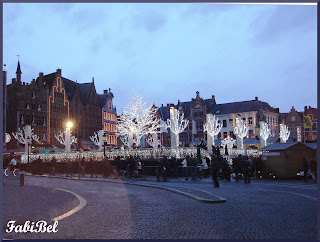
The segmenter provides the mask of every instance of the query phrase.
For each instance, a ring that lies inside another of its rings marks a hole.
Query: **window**
[[[294,117],[293,115],[291,118],[291,121],[295,121],[296,119],[295,115]]]
[[[30,115],[26,115],[26,124],[28,125],[29,124],[30,126],[31,122],[31,118]]]
[[[230,137],[235,139],[236,138],[233,131],[230,131]]]
[[[112,102],[110,101],[108,101],[108,110],[110,110],[111,112],[112,108]]]
[[[218,140],[221,140],[221,133],[219,133],[218,136]]]
[[[250,125],[254,124],[253,123],[252,117],[249,117],[248,120],[248,124]]]
[[[223,127],[227,127],[227,120],[223,120]]]
[[[227,132],[223,132],[224,139],[225,138],[227,138]]]

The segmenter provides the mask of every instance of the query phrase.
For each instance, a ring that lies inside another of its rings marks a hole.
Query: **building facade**
[[[103,112],[104,104],[100,102],[99,96],[96,91],[93,78],[91,83],[78,83],[63,77],[60,69],[53,73],[46,75],[40,73],[36,80],[34,78],[30,84],[21,81],[21,71],[20,64],[18,61],[17,75],[7,87],[7,100],[8,104],[7,113],[7,132],[16,132],[18,128],[22,128],[26,125],[30,125],[34,130],[34,134],[39,136],[41,142],[56,145],[60,145],[54,135],[66,129],[66,121],[73,121],[72,133],[78,140],[78,147],[91,145],[94,146],[90,139],[94,132],[103,129],[104,122],[103,119]],[[112,101],[113,97],[108,98]]]
[[[280,122],[283,123],[288,126],[288,130],[290,131],[289,141],[291,142],[300,141],[305,143],[306,142],[316,142],[317,140],[317,109],[310,106],[309,107],[305,106],[303,112],[300,112],[296,111],[294,107],[291,108],[290,112],[286,113],[281,113],[280,116]]]
[[[114,96],[109,87],[109,90],[104,90],[104,94],[99,94],[98,97],[100,105],[102,108],[102,125],[103,129],[105,132],[107,140],[107,148],[114,148],[118,146],[118,140],[116,134],[117,116],[116,109],[113,105],[113,100]]]
[[[188,102],[182,102],[178,101],[177,105],[168,104],[159,108],[159,112],[163,120],[165,121],[170,118],[170,106],[173,106],[181,112],[184,113],[184,118],[190,121],[187,128],[179,135],[180,145],[187,145],[195,141],[203,139],[207,141],[207,135],[202,128],[206,121],[206,114],[212,114],[216,116],[223,127],[215,139],[221,140],[229,136],[235,138],[234,132],[234,128],[236,124],[236,119],[239,118],[244,120],[249,129],[247,137],[248,138],[259,136],[259,122],[264,121],[269,124],[271,131],[271,137],[279,136],[279,109],[271,107],[268,103],[260,101],[257,97],[254,100],[239,102],[221,104],[217,104],[214,95],[209,99],[204,99],[200,97],[200,93],[196,91],[196,97]],[[164,146],[170,146],[170,132],[166,133],[163,133],[162,141]]]

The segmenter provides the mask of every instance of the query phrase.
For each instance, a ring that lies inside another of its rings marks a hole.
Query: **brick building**
[[[280,116],[280,123],[284,122],[283,123],[287,125],[290,132],[290,134],[288,142],[300,141],[299,140],[299,136],[302,136],[301,137],[301,142],[316,142],[317,140],[317,109],[310,106],[309,107],[305,106],[303,112],[297,112],[293,106],[289,113],[281,113]],[[308,125],[307,119],[310,119],[310,128],[306,126]],[[299,134],[300,131],[300,135]]]
[[[53,73],[46,75],[40,73],[36,80],[34,78],[30,84],[21,81],[21,71],[20,64],[18,61],[16,76],[7,87],[8,108],[7,111],[7,128],[8,132],[14,132],[20,127],[21,129],[28,124],[32,126],[35,134],[37,134],[42,142],[58,145],[59,144],[54,135],[65,129],[66,122],[70,119],[73,123],[72,134],[78,138],[78,145],[94,144],[88,139],[95,132],[103,128],[103,103],[101,103],[94,84],[94,79],[89,83],[78,83],[63,77],[60,69]],[[109,98],[112,101],[113,96]]]
[[[317,109],[310,106],[309,107],[305,106],[304,109],[304,116],[306,116],[310,117],[312,125],[313,126],[309,128],[305,127],[305,132],[306,142],[313,142],[317,141]]]
[[[170,118],[170,106],[173,106],[180,111],[184,113],[184,118],[189,120],[189,126],[179,135],[179,139],[182,145],[188,144],[201,139],[207,140],[207,135],[203,129],[203,125],[206,121],[206,114],[214,114],[219,119],[222,124],[222,128],[216,139],[220,140],[227,137],[227,136],[234,137],[234,129],[236,121],[236,118],[240,118],[244,120],[249,127],[249,131],[247,137],[248,138],[259,136],[259,121],[264,121],[268,123],[271,130],[271,137],[278,136],[279,132],[279,108],[272,108],[268,103],[260,101],[257,97],[253,100],[238,102],[221,104],[217,104],[214,96],[209,99],[205,99],[201,98],[199,92],[196,92],[196,98],[192,98],[192,100],[188,102],[182,102],[178,101],[177,105],[172,104],[168,104],[159,108],[159,112],[163,121],[165,121]],[[170,146],[170,132],[162,134],[162,144],[165,146]]]
[[[115,133],[116,132],[117,116],[116,109],[113,105],[113,100],[114,96],[109,87],[109,90],[104,90],[104,94],[99,94],[98,97],[100,105],[102,108],[102,124],[103,130],[104,130],[108,141],[108,145],[107,148],[117,147],[118,141],[117,142],[117,137]]]

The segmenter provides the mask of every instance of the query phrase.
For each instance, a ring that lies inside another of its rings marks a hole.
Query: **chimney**
[[[305,113],[307,109],[307,106],[305,106],[304,109]]]
[[[109,88],[109,92],[111,92],[111,88]]]
[[[160,105],[163,107],[163,104]]]
[[[216,104],[215,95],[212,95],[212,100],[214,104]]]
[[[61,77],[62,76],[61,71],[61,69],[57,69],[56,71],[57,75],[57,77]]]
[[[16,78],[12,78],[12,84],[15,83],[16,83]]]
[[[258,101],[258,97],[255,97],[255,101]]]
[[[104,90],[104,94],[108,94],[108,90]]]
[[[309,106],[309,109],[311,109],[311,106]]]

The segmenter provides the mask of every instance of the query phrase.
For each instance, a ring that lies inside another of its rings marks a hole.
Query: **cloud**
[[[165,22],[167,22],[165,17],[157,11],[155,9],[147,10],[143,9],[145,10],[143,10],[137,14],[135,14],[132,18],[133,27],[143,28],[144,29],[149,32],[155,32],[157,31],[167,23]]]
[[[316,6],[269,6],[270,11],[266,11],[264,16],[257,16],[255,20],[252,22],[251,27],[255,35],[253,39],[255,42],[260,43],[268,44],[272,42],[277,41],[282,38],[286,38],[288,34],[297,35],[297,33],[303,33],[316,30],[317,16],[317,10]]]

